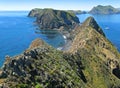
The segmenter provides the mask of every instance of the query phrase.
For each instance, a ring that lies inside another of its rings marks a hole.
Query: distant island
[[[69,30],[70,32],[70,36],[73,40],[66,51],[58,50],[49,45],[40,39],[37,39],[33,41],[27,50],[26,50],[21,54],[13,57],[7,56],[3,66],[0,71],[0,87],[3,88],[119,88],[120,86],[120,54],[110,41],[106,38],[104,33],[97,23],[93,17],[88,17],[83,24],[73,27],[73,30]],[[74,25],[79,24],[79,20],[78,19],[75,15],[68,12],[50,9],[35,9],[30,12],[29,16],[31,17],[35,17],[37,18],[37,22],[39,26],[42,26],[42,28],[58,28],[61,26],[70,28]]]
[[[118,9],[113,7],[110,5],[106,6],[98,5],[98,6],[91,8],[93,9],[88,12],[91,14],[116,14],[120,13],[120,9],[119,11]]]
[[[73,13],[77,15],[82,14],[86,14],[87,12],[86,11],[76,10],[65,10],[68,12]]]
[[[70,10],[69,12],[61,10],[47,9],[49,8],[45,9],[40,9],[36,8],[36,9],[31,10],[28,16],[31,17],[36,17],[36,22],[40,28],[41,29],[58,29],[56,30],[60,29],[58,30],[67,29],[72,29],[77,25],[80,23],[78,18],[77,17],[72,10],[72,13]]]

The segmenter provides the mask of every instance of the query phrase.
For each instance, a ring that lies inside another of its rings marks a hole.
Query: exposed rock
[[[120,9],[119,11],[118,9],[111,6],[110,5],[106,6],[99,5],[97,6],[92,8],[92,10],[88,13],[95,14],[116,14],[120,13]]]
[[[36,48],[36,47],[45,45],[46,43],[42,40],[38,38],[39,39],[35,39],[31,44],[29,48],[31,49]]]
[[[65,29],[69,30],[74,28],[75,26],[79,24],[79,20],[75,14],[74,13],[70,13],[65,11],[56,10],[50,9],[35,9],[31,10],[28,16],[31,17],[36,17],[36,22],[40,27],[42,29],[60,29],[62,27]]]

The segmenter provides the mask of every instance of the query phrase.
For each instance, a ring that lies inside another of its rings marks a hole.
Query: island
[[[40,9],[36,8],[36,9],[31,10],[28,16],[31,17],[36,17],[36,21],[37,25],[41,28],[39,29],[55,29],[60,30],[65,29],[67,30],[74,29],[74,27],[80,23],[78,18],[74,13],[61,10],[56,10],[47,8],[45,9]]]
[[[76,14],[77,15],[84,14],[88,13],[86,11],[76,10],[65,10],[68,12]]]
[[[111,6],[112,5],[105,6],[99,5],[95,7],[93,7],[91,11],[88,12],[91,14],[116,14],[120,13],[120,9],[119,11],[118,9]]]
[[[64,51],[58,50],[49,45],[41,39],[37,39],[33,41],[27,50],[26,50],[21,54],[13,57],[7,56],[3,66],[0,71],[0,87],[3,88],[56,88],[119,88],[120,86],[120,55],[116,48],[114,46],[105,36],[105,35],[93,17],[88,17],[83,24],[82,24],[76,27],[72,30],[71,31],[71,35],[73,39],[72,43],[68,50]],[[51,14],[49,15],[47,11],[46,13],[45,20],[57,19]],[[61,12],[63,13],[65,17],[63,20],[66,20],[66,12]],[[31,14],[31,16],[38,16],[39,14]],[[62,18],[61,14],[58,18]],[[53,14],[60,12],[62,11],[58,11]],[[43,19],[40,14],[40,16],[41,17],[37,17]],[[67,15],[71,18],[70,14]],[[55,24],[53,23],[55,22],[51,23],[49,24]]]

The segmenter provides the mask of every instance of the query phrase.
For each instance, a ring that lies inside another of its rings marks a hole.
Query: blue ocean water
[[[99,25],[103,30],[106,36],[116,47],[119,51],[120,53],[120,14],[108,15],[96,15],[84,14],[80,14],[82,15],[77,15],[79,18],[81,23],[85,21],[86,18],[90,16],[94,17],[97,22]]]
[[[62,35],[56,31],[44,31],[36,30],[37,26],[34,24],[33,23],[35,20],[35,18],[31,18],[27,17],[27,16],[29,12],[27,11],[0,11],[0,65],[1,67],[3,63],[5,59],[4,59],[6,55],[13,56],[21,53],[26,49],[27,49],[32,41],[37,38],[40,38],[44,40],[51,45],[57,48],[58,47],[59,47],[65,43],[64,39]]]

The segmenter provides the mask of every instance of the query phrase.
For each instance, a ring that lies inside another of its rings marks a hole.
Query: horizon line
[[[0,8],[0,11],[31,11],[32,9],[28,9],[24,10],[20,9],[8,9],[2,10],[4,9],[1,10]],[[85,11],[89,11],[91,10],[87,10],[75,9],[58,9],[52,8],[50,9],[57,10],[73,10],[78,11],[76,10]],[[45,8],[37,8],[40,9],[47,9]],[[34,9],[36,8],[32,8]],[[48,9],[49,9],[49,8],[48,7]]]

